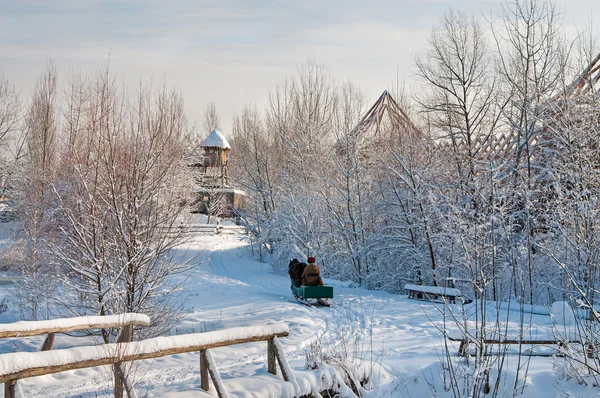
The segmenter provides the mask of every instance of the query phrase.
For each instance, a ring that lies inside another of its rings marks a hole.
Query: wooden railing
[[[122,328],[118,341],[130,341],[132,334],[132,328],[135,326],[149,326],[150,320],[147,315],[134,313],[125,313],[125,314],[102,316],[92,316],[68,318],[40,321],[23,321],[5,324],[0,324],[0,338],[27,337],[48,334],[41,348],[41,351],[48,351],[52,349],[56,333],[66,333],[74,331],[98,329],[117,328]],[[35,353],[29,353],[19,352],[17,353],[0,355],[0,368],[4,369],[5,365],[10,367],[10,361],[18,361],[22,356]],[[14,398],[17,379],[13,379],[5,382],[5,398]],[[122,396],[122,391],[123,381],[117,376],[115,383],[115,396]],[[115,370],[115,375],[120,375],[120,370],[117,363]],[[16,358],[11,359],[9,355],[14,355]]]
[[[262,341],[267,341],[267,360],[269,373],[277,375],[277,360],[281,369],[284,380],[289,381],[297,388],[297,384],[293,374],[289,370],[285,356],[277,338],[289,335],[288,326],[282,323],[260,327],[243,327],[211,332],[164,337],[158,337],[141,341],[116,343],[94,346],[72,348],[56,351],[11,353],[0,355],[0,382],[12,387],[13,395],[5,395],[6,398],[14,398],[14,386],[19,379],[56,373],[64,371],[106,365],[115,365],[123,362],[154,358],[169,355],[200,351],[200,367],[201,389],[209,391],[209,374],[219,397],[228,397],[209,349],[243,343]]]

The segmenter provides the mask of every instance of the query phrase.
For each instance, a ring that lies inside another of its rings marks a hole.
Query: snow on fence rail
[[[81,330],[109,328],[128,326],[149,326],[151,320],[147,315],[135,313],[124,313],[126,314],[101,316],[89,316],[38,321],[22,321],[4,324],[0,324],[0,338],[23,337],[54,333],[63,333]]]
[[[403,288],[409,292],[409,298],[414,299],[422,299],[424,298],[429,300],[436,299],[447,299],[451,303],[455,303],[456,298],[463,296],[460,290],[456,288],[443,287],[437,286],[430,286],[418,285],[406,284]]]
[[[208,378],[209,371],[219,397],[228,397],[208,349],[251,342],[267,341],[268,372],[276,375],[276,358],[282,370],[284,380],[293,382],[293,377],[276,338],[288,336],[290,330],[286,324],[277,324],[258,327],[242,327],[210,332],[154,338],[141,341],[117,343],[94,346],[80,347],[50,351],[10,353],[0,355],[0,383],[5,383],[5,391],[13,390],[17,380],[25,378],[50,374],[71,370],[106,365],[116,365],[122,362],[154,358],[176,354],[200,351],[201,389],[209,391]],[[8,395],[4,392],[6,397],[11,398],[15,395]]]

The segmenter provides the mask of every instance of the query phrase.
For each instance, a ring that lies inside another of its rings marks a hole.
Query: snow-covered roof
[[[202,142],[201,147],[217,147],[227,149],[231,149],[231,147],[226,139],[223,134],[219,131],[215,129],[210,134],[206,139]]]

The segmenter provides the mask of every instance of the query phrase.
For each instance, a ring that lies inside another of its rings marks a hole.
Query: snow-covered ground
[[[195,269],[185,293],[184,317],[172,334],[212,331],[239,326],[257,326],[283,322],[289,326],[290,337],[279,339],[302,390],[308,392],[319,384],[319,378],[327,378],[331,369],[325,371],[305,369],[307,352],[321,352],[331,364],[344,354],[356,358],[355,362],[365,370],[373,372],[367,397],[391,397],[452,396],[452,391],[444,391],[439,362],[443,355],[444,340],[439,329],[444,319],[436,304],[411,300],[407,297],[353,287],[347,283],[325,279],[326,283],[334,286],[335,294],[332,308],[317,308],[300,305],[292,297],[287,276],[274,275],[269,264],[260,263],[254,258],[245,236],[239,233],[231,235],[199,235],[180,249],[188,256],[194,256]],[[266,397],[289,396],[293,386],[266,372],[266,343],[250,343],[211,350],[227,389],[232,397]],[[155,397],[212,397],[200,389],[198,352],[176,355],[135,363],[132,373],[140,396]],[[26,379],[19,382],[25,397],[85,397],[112,396],[112,373],[109,367],[97,367]],[[530,397],[565,396],[564,391],[570,391],[575,396],[592,396],[599,391],[591,386],[581,386],[572,380],[558,381],[555,376],[555,359],[551,357],[531,357],[527,371],[527,380],[523,396]],[[0,340],[0,352],[36,351],[45,337]],[[531,336],[545,336],[550,325],[550,316],[542,314],[528,314],[534,326],[527,331]],[[76,338],[62,335],[56,338],[55,349],[85,345],[90,343],[90,338]],[[517,334],[519,313],[501,309],[501,317],[512,314],[507,328]],[[0,300],[5,296],[10,301],[11,292],[18,288],[18,283],[0,284]],[[0,322],[17,321],[14,311],[10,309],[0,316]],[[508,396],[512,396],[512,379],[499,387]],[[507,368],[515,368],[518,356],[509,354]],[[489,317],[495,315],[491,305]],[[456,357],[457,364],[463,359]]]

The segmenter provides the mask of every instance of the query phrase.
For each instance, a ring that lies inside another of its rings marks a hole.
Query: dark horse
[[[290,261],[288,268],[288,272],[292,283],[292,287],[294,286],[298,287],[301,286],[302,276],[304,269],[307,265],[306,263],[300,262],[296,259]]]

